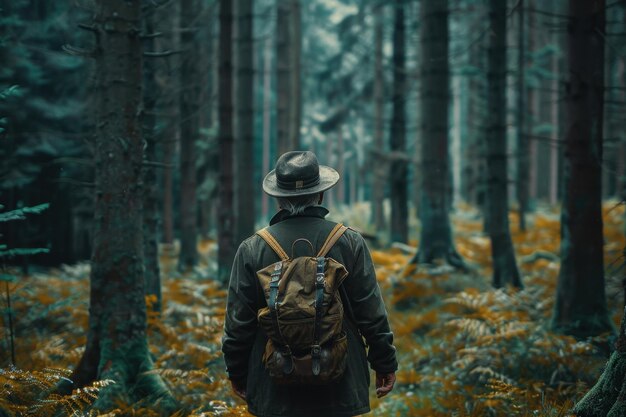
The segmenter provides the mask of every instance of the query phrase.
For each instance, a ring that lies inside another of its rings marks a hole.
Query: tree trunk
[[[95,410],[110,410],[116,407],[117,400],[129,404],[146,397],[148,405],[159,401],[159,408],[169,415],[177,407],[165,384],[157,374],[147,372],[153,367],[146,336],[146,315],[142,237],[142,166],[143,144],[138,117],[141,100],[142,54],[140,36],[140,0],[97,0],[94,24],[96,31],[96,71],[97,117],[94,152],[96,183],[95,196],[94,245],[91,262],[89,324],[86,349],[71,378],[75,389],[99,379],[110,379],[116,382],[102,390],[94,405]]]
[[[607,92],[607,103],[604,113],[605,139],[602,166],[603,181],[602,179],[603,198],[613,198],[618,196],[617,181],[618,147],[620,140],[620,130],[623,120],[623,115],[624,103],[619,101],[622,91],[621,80],[621,76],[618,65],[624,60],[613,47],[606,47],[606,65],[605,72]]]
[[[236,102],[237,112],[237,133],[235,141],[236,148],[235,169],[237,215],[236,230],[236,242],[239,243],[254,233],[256,212],[255,207],[256,191],[255,193],[254,162],[254,75],[253,50],[253,0],[237,0],[237,29],[238,33],[237,40],[237,98]]]
[[[404,153],[406,149],[406,116],[405,111],[406,89],[406,73],[404,5],[399,1],[395,1],[395,12],[393,38],[393,76],[392,119],[390,129],[390,148],[392,152]],[[407,162],[397,159],[391,162],[390,177],[391,211],[391,242],[397,242],[406,243],[408,239],[408,209]]]
[[[217,124],[215,114],[215,98],[216,81],[214,76],[216,64],[215,54],[216,46],[215,37],[217,24],[215,3],[208,5],[201,3],[206,9],[199,12],[208,14],[207,18],[202,20],[206,23],[198,29],[199,43],[203,45],[199,59],[201,69],[199,83],[201,92],[200,105],[200,131],[213,132]],[[206,240],[210,238],[213,226],[217,222],[212,216],[215,199],[215,187],[219,164],[218,160],[217,141],[213,134],[203,134],[200,140],[203,145],[204,152],[199,152],[197,168],[198,229],[199,238]]]
[[[587,394],[575,405],[573,412],[580,417],[621,417],[626,415],[626,308],[622,317],[620,330],[614,351],[611,355],[600,378]]]
[[[556,330],[579,337],[594,336],[614,329],[608,317],[605,293],[603,254],[603,229],[601,207],[601,164],[603,131],[604,57],[605,0],[591,0],[583,2],[570,0],[569,5],[568,43],[569,79],[566,84],[566,115],[567,131],[565,139],[564,178],[564,192],[561,217],[561,268],[559,273],[555,307],[552,324]]]
[[[384,12],[383,6],[379,6],[375,11],[375,31],[374,35],[375,59],[373,95],[374,95],[374,149],[377,151],[384,149],[384,85],[383,62],[383,21],[382,16]],[[372,186],[372,221],[377,232],[382,232],[385,228],[384,211],[384,191],[386,175],[386,163],[376,158],[375,153],[372,154],[373,161],[371,165],[373,181]]]
[[[299,149],[300,143],[299,135],[301,119],[301,97],[300,74],[301,44],[302,40],[301,31],[301,13],[299,0],[277,0],[276,47],[276,55],[277,77],[276,83],[277,95],[276,101],[277,105],[277,152],[279,156],[288,151]]]
[[[199,66],[200,61],[196,55],[198,50],[197,32],[199,8],[197,0],[181,0],[181,27],[185,28],[181,36],[181,44],[183,51],[181,58],[180,83],[181,98],[180,103],[180,184],[180,250],[178,264],[179,270],[184,271],[192,268],[196,265],[198,256],[197,249],[197,197],[196,193],[197,183],[196,158],[195,145],[199,138],[200,124],[200,89],[197,83],[202,77]]]
[[[335,147],[333,146],[334,142],[328,138],[327,138],[325,142],[325,149],[326,159],[327,163],[331,166],[335,166],[338,161],[333,154]],[[335,204],[335,196],[337,192],[337,187],[333,187],[325,192],[324,197],[325,195],[325,201],[328,207],[333,207]]]
[[[452,266],[463,267],[463,262],[454,248],[451,225],[449,218],[451,190],[451,184],[449,158],[449,118],[450,82],[448,56],[448,0],[425,0],[421,6],[422,20],[420,35],[422,63],[421,72],[421,126],[422,150],[421,167],[420,211],[421,229],[419,250],[413,261],[420,263],[431,263],[436,259],[446,259]]]
[[[166,113],[165,126],[160,132],[159,143],[161,158],[164,165],[162,172],[162,242],[170,246],[174,244],[174,171],[177,147],[180,137],[180,109],[179,78],[172,68],[180,68],[180,55],[175,55],[167,58],[166,65],[160,65],[160,77],[164,83],[163,91],[166,99],[163,105]],[[160,10],[158,18],[175,28],[180,27],[180,3],[174,2],[171,7]],[[167,46],[163,49],[180,50],[180,34],[175,30],[170,37],[166,38]],[[164,12],[169,14],[163,16]]]
[[[540,125],[539,102],[540,89],[536,85],[528,87],[526,95],[528,116],[526,121],[527,125],[526,129],[528,141],[528,168],[527,199],[526,206],[529,210],[532,201],[533,205],[537,198],[537,184],[538,174],[537,147],[538,149],[537,139],[534,134],[534,127]],[[538,30],[529,30],[527,51],[529,55],[527,62],[528,68],[538,67],[539,65],[535,49],[538,48]],[[538,25],[535,13],[528,13],[528,28],[534,28]],[[528,0],[528,8],[532,10],[536,9],[536,0]]]
[[[161,286],[158,249],[159,203],[159,194],[157,184],[156,167],[149,165],[144,165],[143,172],[144,193],[143,198],[143,239],[144,261],[144,275],[146,295],[154,296],[155,300],[152,305],[153,311],[161,311]],[[156,115],[155,117],[158,87],[156,80],[156,59],[148,59],[144,66],[143,83],[143,135],[145,144],[145,160],[152,162],[157,161]],[[155,9],[151,7],[144,10],[144,33],[149,34],[155,33],[154,22]],[[147,37],[143,42],[144,50],[149,51],[155,50],[155,37]]]
[[[289,122],[289,142],[292,150],[296,150],[300,149],[300,131],[302,115],[301,70],[302,35],[301,14],[301,6],[299,0],[290,0],[289,23],[289,54],[290,76],[290,94],[289,105],[290,111]]]
[[[232,100],[233,82],[232,48],[233,40],[233,3],[229,0],[220,0],[219,5],[220,9],[219,16],[220,27],[219,38],[219,72],[218,95],[219,142],[220,158],[218,222],[218,279],[222,282],[228,281],[235,252],[234,229],[233,178],[233,104]]]
[[[488,232],[490,236],[493,265],[493,286],[497,288],[509,285],[521,288],[522,284],[516,262],[509,228],[508,213],[508,194],[506,120],[506,3],[499,0],[490,0],[489,22],[490,22],[487,77],[488,87],[488,112],[486,140],[487,161],[486,165],[487,187],[487,210],[486,214],[489,219]]]
[[[289,5],[288,0],[277,0],[276,45],[276,68],[277,72],[276,85],[276,104],[277,108],[276,112],[277,146],[277,157],[290,150],[289,135],[290,105],[289,101],[290,95],[290,76],[289,55]]]
[[[517,10],[518,16],[518,85],[516,117],[517,131],[517,155],[516,194],[518,203],[519,225],[520,230],[526,231],[526,213],[528,212],[529,170],[529,147],[530,139],[526,131],[527,126],[525,119],[525,114],[527,110],[525,104],[525,100],[527,92],[525,84],[525,69],[526,65],[525,54],[525,35],[524,0],[520,0]]]
[[[265,45],[263,66],[264,64],[263,81],[263,145],[262,168],[262,175],[266,175],[270,169],[270,149],[271,127],[271,84],[271,71],[272,65],[271,61],[272,43],[272,38],[268,36]],[[269,212],[269,197],[264,191],[262,194],[262,217],[265,221]]]
[[[347,173],[345,167],[345,158],[344,160],[345,149],[343,131],[343,126],[339,125],[337,129],[336,136],[337,134],[337,161],[336,165],[337,169],[341,176],[338,183],[336,188],[337,198],[337,204],[342,205],[346,204],[346,195],[345,191],[346,179]]]
[[[550,117],[552,129],[551,141],[549,150],[550,156],[550,164],[549,181],[550,185],[549,196],[549,203],[555,206],[558,202],[559,173],[560,169],[559,162],[560,145],[559,140],[559,113],[561,109],[559,97],[559,77],[558,79],[559,70],[558,57],[555,53],[551,60],[552,73],[554,74],[554,79],[550,82],[551,96],[551,100]]]
[[[559,127],[559,114],[561,111],[561,102],[559,92],[561,81],[560,83],[559,71],[565,74],[565,70],[559,63],[560,59],[559,54],[553,53],[550,62],[553,78],[550,83],[550,117],[552,129],[550,148],[550,167],[549,180],[550,184],[549,201],[550,205],[556,205],[559,200],[558,194],[560,165],[559,156],[561,148],[559,141],[560,134]],[[552,3],[552,11],[555,15],[564,14],[564,5],[562,1]],[[557,33],[552,33],[551,40],[555,45],[558,45],[560,36],[562,36],[562,30]],[[551,20],[554,24],[558,24],[562,19],[555,17]]]

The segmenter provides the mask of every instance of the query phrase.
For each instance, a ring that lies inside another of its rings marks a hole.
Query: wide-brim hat
[[[276,163],[275,168],[267,174],[263,181],[263,190],[271,196],[278,197],[292,197],[319,193],[331,188],[337,183],[340,177],[337,171],[330,167],[319,164],[316,156],[313,152],[307,151],[289,151],[280,156]]]

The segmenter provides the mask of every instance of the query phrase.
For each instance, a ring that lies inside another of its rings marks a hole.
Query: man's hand
[[[383,397],[393,390],[396,379],[395,372],[383,374],[376,372],[376,392],[377,398]]]
[[[246,401],[246,394],[245,383],[237,382],[231,380],[231,386],[235,394],[245,401]]]

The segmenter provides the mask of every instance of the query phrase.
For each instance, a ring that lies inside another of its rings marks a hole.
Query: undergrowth
[[[489,240],[482,232],[479,216],[469,207],[462,207],[454,222],[457,250],[471,267],[471,272],[459,273],[444,265],[406,267],[412,255],[410,247],[372,251],[380,285],[384,293],[398,350],[400,366],[396,389],[382,400],[371,397],[373,416],[567,416],[572,406],[596,380],[606,360],[608,341],[606,336],[583,341],[552,333],[549,328],[559,266],[559,220],[557,212],[545,211],[532,217],[528,232],[517,231],[515,216],[511,216],[513,239],[525,286],[523,291],[508,289],[495,290],[490,287]],[[89,265],[84,263],[22,277],[11,285],[16,349],[16,368],[9,367],[6,320],[0,331],[0,416],[97,415],[87,410],[100,388],[114,381],[101,381],[91,387],[64,397],[57,396],[50,389],[78,363],[84,348],[88,318]],[[225,290],[211,280],[215,269],[215,242],[204,241],[199,244],[201,262],[194,272],[182,275],[176,271],[176,251],[168,247],[162,247],[163,313],[149,313],[149,340],[156,368],[186,410],[178,415],[203,416],[248,416],[245,405],[231,393],[220,351],[220,340],[224,316]],[[618,326],[623,305],[621,279],[618,275],[616,261],[621,256],[625,241],[622,228],[623,208],[606,205],[605,210],[605,240],[607,297],[614,321]],[[121,404],[107,416],[152,416],[154,412],[135,404]]]

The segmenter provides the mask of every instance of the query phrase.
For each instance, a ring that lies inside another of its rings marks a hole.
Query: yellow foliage
[[[472,273],[451,272],[442,267],[406,266],[412,257],[396,249],[372,251],[379,283],[387,304],[400,361],[396,390],[383,399],[370,398],[374,416],[457,417],[514,416],[567,416],[571,407],[595,381],[604,362],[593,346],[603,340],[584,342],[551,333],[549,327],[559,268],[560,222],[556,211],[529,215],[529,229],[525,232],[519,231],[516,213],[510,215],[513,242],[525,285],[523,292],[510,289],[493,290],[490,286],[491,263],[490,244],[474,208],[465,206],[465,216],[454,219],[456,251],[476,270]],[[232,394],[221,359],[220,342],[225,311],[226,290],[208,277],[200,277],[193,271],[181,274],[176,271],[177,245],[162,247],[160,253],[163,281],[162,313],[153,312],[154,296],[146,297],[150,346],[156,368],[153,372],[161,375],[191,417],[226,416],[249,416],[243,402]],[[1,390],[0,408],[7,408],[7,401],[13,401],[10,410],[43,410],[28,392],[46,392],[78,362],[84,349],[88,320],[89,264],[78,264],[23,278],[11,287],[14,299],[17,363],[26,368],[17,378],[5,383],[7,369],[0,369],[0,390],[10,384],[12,396]],[[616,272],[625,243],[623,229],[624,205],[609,204],[603,208],[608,299],[614,321],[619,324],[623,299],[622,276]],[[49,406],[69,413],[80,411],[82,415],[97,416],[96,412],[84,413],[102,386],[97,384],[66,397],[46,396]],[[119,404],[117,409],[101,416],[153,416],[155,412],[132,404]],[[215,242],[203,239],[198,245],[202,270],[216,252]],[[8,352],[0,348],[0,363],[7,364]],[[8,327],[4,321],[1,332]]]

